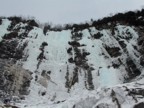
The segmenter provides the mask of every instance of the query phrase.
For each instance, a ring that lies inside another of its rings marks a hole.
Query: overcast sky
[[[110,14],[111,13],[124,12],[124,11],[140,9],[144,6],[144,0],[0,0],[0,16],[9,16],[16,15],[29,16],[33,16],[41,22],[53,22],[54,24],[75,23],[83,22],[92,18],[95,19],[101,18]]]

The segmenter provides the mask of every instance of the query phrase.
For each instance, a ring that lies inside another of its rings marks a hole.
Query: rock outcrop
[[[18,97],[23,95],[27,95],[29,94],[29,90],[28,89],[30,85],[30,83],[32,79],[31,72],[22,68],[21,66],[18,66],[12,62],[4,59],[0,59],[0,96],[1,100],[3,98],[9,98],[13,96],[18,96]]]

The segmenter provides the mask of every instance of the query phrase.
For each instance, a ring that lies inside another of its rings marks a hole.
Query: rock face
[[[27,95],[29,94],[29,90],[28,89],[30,85],[31,79],[32,81],[32,77],[31,74],[33,74],[29,71],[25,70],[19,66],[18,66],[11,62],[7,60],[1,59],[0,60],[0,92],[1,90],[0,98],[4,97],[7,98],[7,96],[14,96]]]
[[[33,20],[25,20],[16,17],[12,18],[2,18],[0,21],[0,60],[1,58],[0,67],[1,65],[0,72],[1,76],[0,77],[0,90],[6,93],[13,95],[28,95],[26,99],[25,103],[29,105],[35,105],[40,102],[45,103],[60,103],[70,104],[71,107],[67,106],[66,108],[79,108],[84,102],[86,107],[87,96],[90,96],[84,93],[87,92],[88,94],[94,91],[99,98],[95,98],[91,97],[88,101],[92,105],[89,107],[102,108],[119,108],[123,107],[124,102],[125,96],[127,100],[129,97],[125,94],[119,97],[120,93],[124,93],[130,93],[132,99],[133,105],[140,101],[140,99],[132,95],[137,95],[138,92],[143,97],[143,91],[142,93],[143,86],[141,86],[140,91],[132,93],[131,86],[139,86],[138,84],[135,85],[129,82],[136,81],[143,80],[144,64],[144,57],[143,44],[144,40],[143,35],[144,34],[143,19],[139,21],[139,17],[144,17],[143,15],[144,9],[142,12],[135,14],[138,16],[135,23],[130,22],[135,18],[130,19],[131,17],[128,12],[125,17],[121,17],[120,18],[121,14],[111,18],[106,18],[103,20],[95,22],[95,21],[91,24],[85,24],[79,25],[75,24],[71,27],[67,26],[67,28],[63,29],[47,27],[43,29],[39,27],[37,23]],[[108,87],[118,85],[116,84],[121,84],[119,92],[117,87],[114,89]],[[108,103],[104,102],[100,102],[104,99],[108,100],[109,97],[113,100]],[[123,84],[128,82],[131,85],[126,89]],[[72,96],[76,99],[75,103],[71,103],[68,99],[73,99]],[[98,92],[96,91],[100,88],[103,88],[107,86],[107,88]],[[134,91],[138,89],[137,87],[133,87]],[[83,101],[80,100],[81,95],[83,96]],[[108,95],[105,99],[104,94]],[[128,17],[129,20],[124,21]],[[137,102],[135,101],[135,97],[137,100]],[[64,105],[60,107],[66,107]],[[131,91],[126,92],[127,90]],[[79,95],[80,93],[84,94]],[[7,61],[11,61],[10,63]]]
[[[134,106],[134,108],[143,108],[144,107],[144,103],[142,103],[144,102],[140,103]]]

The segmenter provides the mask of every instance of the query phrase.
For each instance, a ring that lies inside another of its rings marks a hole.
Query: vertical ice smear
[[[7,19],[3,19],[2,22],[2,24],[0,26],[0,41],[2,41],[2,37],[6,34],[10,32],[6,29],[10,26],[11,23],[12,22]]]
[[[48,95],[44,97],[47,97],[49,101],[52,100],[64,100],[67,96],[68,98],[67,88],[65,88],[65,79],[67,68],[68,62],[68,58],[67,49],[69,48],[68,41],[70,41],[71,36],[71,32],[70,30],[68,31],[54,32],[52,31],[48,32],[46,36],[43,33],[41,29],[36,28],[29,33],[30,40],[28,37],[27,41],[29,41],[28,44],[27,48],[25,50],[26,54],[28,54],[28,57],[26,63],[25,61],[23,67],[37,73],[33,73],[33,78],[34,76],[33,82],[30,87],[31,91],[29,99],[33,100],[35,97],[39,97],[40,94],[37,93],[40,91],[46,91],[46,95]],[[43,87],[42,88],[40,84],[36,84],[35,80],[34,82],[35,76],[36,75],[38,75],[39,78],[38,81],[41,77],[42,79],[41,74],[43,71],[50,72],[50,78],[47,82],[47,88]],[[39,68],[37,68],[37,64],[39,63],[38,57],[41,53],[41,52],[40,48],[43,42],[45,42],[48,44],[44,49],[44,55],[45,59],[42,60],[39,66]],[[69,68],[70,71],[74,70],[73,69],[73,65],[70,65]],[[35,89],[34,91],[32,90]]]
[[[112,67],[108,68],[101,68],[99,72],[100,74],[100,85],[101,87],[108,86],[113,86],[121,83],[119,79],[118,72],[118,70],[117,70]]]

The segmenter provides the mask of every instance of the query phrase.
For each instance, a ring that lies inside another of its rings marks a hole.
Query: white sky
[[[101,18],[105,16],[107,16],[111,13],[124,12],[130,10],[142,9],[141,8],[143,5],[144,7],[144,0],[0,0],[0,16],[4,16],[21,15],[26,17],[29,16],[33,16],[41,22],[52,22],[55,24],[74,23],[85,22],[83,21],[90,20],[91,18],[96,19]]]

